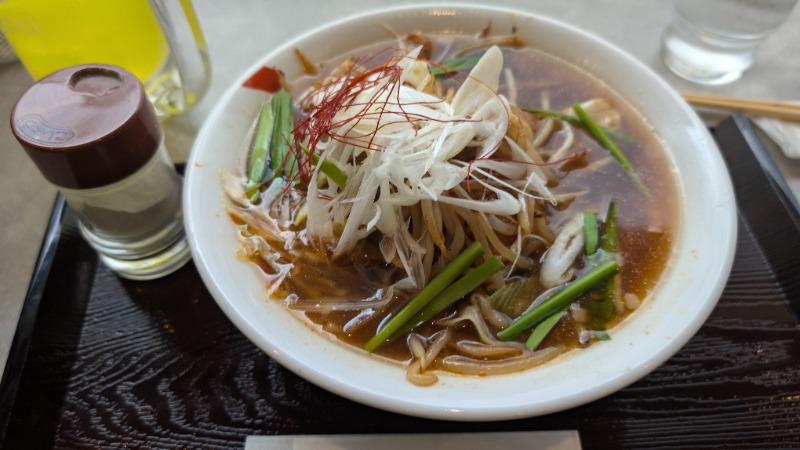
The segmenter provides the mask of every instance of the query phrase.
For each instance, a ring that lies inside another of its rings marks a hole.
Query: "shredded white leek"
[[[395,63],[403,71],[399,79],[373,78],[374,83],[357,93],[350,104],[336,112],[333,123],[343,124],[329,133],[337,138],[318,143],[315,150],[322,160],[332,161],[347,175],[348,181],[344,189],[330,183],[318,183],[319,171],[315,172],[309,185],[307,198],[308,214],[307,229],[310,239],[332,246],[334,256],[346,255],[359,241],[378,229],[392,250],[384,249],[384,255],[397,255],[412,278],[417,271],[412,267],[419,259],[407,237],[403,208],[429,200],[487,214],[514,215],[521,211],[520,196],[552,199],[539,168],[528,160],[500,162],[489,159],[505,140],[511,114],[508,101],[496,92],[503,67],[503,54],[497,47],[492,47],[483,55],[450,102],[419,90],[428,82],[416,59],[419,47]],[[469,180],[477,182],[492,195],[486,198],[464,198],[448,192]],[[326,96],[334,94],[345,85],[337,81],[328,85]],[[471,152],[470,162],[456,158],[469,147]],[[521,188],[507,180],[528,180]]]

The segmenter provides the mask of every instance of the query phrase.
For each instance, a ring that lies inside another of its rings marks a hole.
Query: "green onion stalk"
[[[571,304],[584,294],[594,287],[599,285],[617,273],[619,266],[616,261],[608,261],[592,269],[581,277],[577,279],[536,307],[519,317],[506,328],[497,333],[499,340],[508,341],[515,339],[523,333],[548,317],[556,313]]]
[[[446,288],[480,257],[484,254],[484,250],[479,242],[475,241],[452,260],[402,309],[383,326],[364,346],[367,351],[372,352],[389,340],[407,322],[412,319],[441,292]]]

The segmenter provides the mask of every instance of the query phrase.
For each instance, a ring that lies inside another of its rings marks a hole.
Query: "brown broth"
[[[610,198],[614,198],[618,205],[619,255],[623,261],[620,273],[622,290],[644,300],[656,286],[670,259],[675,235],[678,229],[678,193],[671,165],[663,147],[649,126],[631,106],[594,77],[575,66],[531,48],[504,48],[505,64],[515,74],[518,107],[541,107],[543,95],[549,97],[549,110],[564,110],[574,103],[596,98],[608,98],[622,115],[621,130],[637,143],[617,142],[650,190],[651,198],[646,198],[637,190],[620,165],[613,161],[597,173],[586,174],[580,169],[564,172],[556,170],[558,183],[550,188],[555,195],[588,189],[588,193],[566,206],[546,206],[549,228],[555,235],[561,224],[575,214],[592,211],[602,215]],[[308,301],[335,292],[343,298],[365,298],[397,278],[399,274],[381,262],[374,242],[369,242],[347,261],[332,261],[319,255],[317,250],[309,250],[309,257],[294,261],[295,267],[278,296],[293,294]],[[310,320],[345,343],[362,348],[386,317],[400,309],[412,294],[403,292],[378,317],[356,330],[347,329],[347,323],[360,313],[340,311],[304,313]],[[584,346],[577,340],[579,325],[569,314],[544,341],[543,346],[560,345],[568,349]],[[573,148],[584,150],[586,165],[609,157],[609,153],[582,130],[575,128],[577,138]],[[436,46],[432,60],[445,61],[458,49],[473,42],[472,38],[434,37],[433,42],[454,42],[445,53]],[[377,353],[394,360],[405,361],[411,357],[403,338],[382,346]],[[376,45],[357,51],[356,56],[384,54],[388,56],[391,52],[380,52],[384,48],[396,46],[395,42]],[[300,80],[295,83],[294,94],[298,94],[322,76]],[[458,333],[460,339],[478,340],[469,326],[461,326]],[[428,337],[438,329],[436,325],[426,324],[417,331]],[[630,311],[616,314],[608,325],[613,326],[626,318]],[[455,314],[455,306],[438,316],[443,317]],[[508,85],[502,84],[499,93],[508,94]],[[337,59],[327,64],[332,69],[343,59]],[[453,353],[449,346],[438,358]],[[384,57],[372,59],[378,64]]]

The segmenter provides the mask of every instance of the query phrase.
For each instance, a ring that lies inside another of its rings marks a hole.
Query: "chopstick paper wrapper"
[[[411,448],[415,450],[484,450],[490,448],[500,448],[550,450],[580,450],[581,446],[578,432],[574,430],[558,431],[477,433],[405,434],[357,435],[313,435],[291,436],[251,436],[246,439],[245,450],[365,450],[369,449],[394,450],[405,450]]]
[[[776,142],[786,157],[797,160],[800,159],[800,122],[792,122],[764,117],[756,117],[752,120],[757,123],[760,128]]]

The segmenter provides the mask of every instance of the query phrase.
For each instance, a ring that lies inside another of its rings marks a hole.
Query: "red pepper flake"
[[[243,85],[241,86],[265,91],[269,93],[274,93],[279,91],[281,87],[281,76],[280,72],[272,68],[264,66],[259,69],[250,77],[241,84]]]

